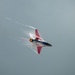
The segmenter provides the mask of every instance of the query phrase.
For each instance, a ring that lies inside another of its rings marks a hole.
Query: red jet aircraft
[[[34,47],[36,47],[36,49],[35,49],[38,54],[40,54],[40,53],[42,49],[42,47],[47,47],[45,46],[49,47],[53,46],[49,43],[43,40],[39,33],[37,29],[35,29],[35,34],[34,35],[31,33],[29,33],[30,37],[29,41],[31,42]]]

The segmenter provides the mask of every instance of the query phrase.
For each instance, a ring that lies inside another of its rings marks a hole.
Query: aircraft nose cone
[[[46,43],[46,45],[51,47],[52,45],[50,43]]]
[[[51,46],[53,45],[49,44],[50,47],[53,47]]]

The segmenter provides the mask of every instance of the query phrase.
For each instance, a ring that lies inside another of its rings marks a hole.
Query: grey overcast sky
[[[75,0],[0,0],[0,75],[75,75]],[[15,40],[12,39],[7,36],[10,35],[21,35],[19,29],[18,25],[15,23],[7,20],[5,17],[8,17],[13,19],[21,23],[33,26],[39,29],[39,31],[44,39],[49,42],[54,46],[50,48],[43,48],[41,55],[37,55],[37,54],[27,47],[23,45]]]

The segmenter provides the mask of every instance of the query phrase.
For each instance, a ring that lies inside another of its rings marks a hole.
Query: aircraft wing
[[[40,37],[40,35],[37,29],[35,29],[35,35],[38,37]]]
[[[39,32],[36,28],[35,30],[35,33],[36,39],[43,40],[44,41],[41,37]]]
[[[30,48],[35,52],[38,54],[40,54],[42,49],[42,46],[38,46],[33,43],[32,42],[30,46],[32,46]]]
[[[41,50],[42,50],[42,46],[38,46],[37,49],[38,54],[40,54]]]

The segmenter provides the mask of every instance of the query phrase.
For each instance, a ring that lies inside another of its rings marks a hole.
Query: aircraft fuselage
[[[32,39],[32,42],[36,44],[36,45],[40,45],[44,47],[45,46],[51,46],[49,47],[53,46],[51,44],[47,42],[34,39]]]

